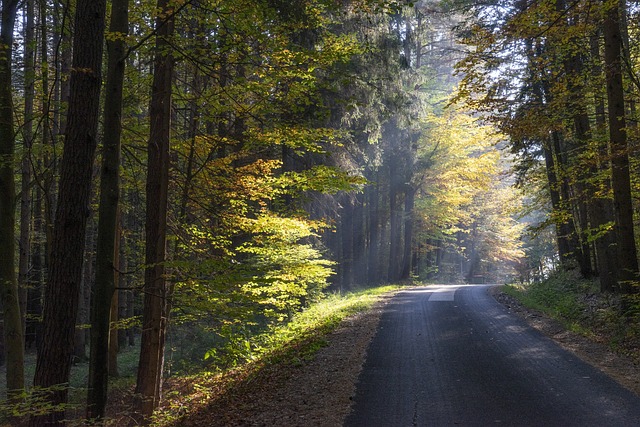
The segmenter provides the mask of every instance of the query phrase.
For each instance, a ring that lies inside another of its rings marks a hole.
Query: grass
[[[206,371],[193,375],[173,379],[171,385],[172,390],[168,392],[164,408],[157,414],[154,424],[160,426],[167,426],[179,424],[179,417],[198,410],[214,399],[224,399],[226,395],[232,395],[261,376],[265,376],[284,371],[289,367],[301,364],[312,358],[319,349],[326,345],[326,335],[335,329],[345,318],[368,310],[383,296],[398,290],[400,286],[385,286],[344,295],[331,295],[294,316],[290,322],[253,338],[251,344],[252,351],[245,363],[232,369],[219,372]]]

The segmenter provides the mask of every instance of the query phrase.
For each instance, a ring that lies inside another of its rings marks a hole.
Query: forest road
[[[404,291],[397,294],[386,307],[381,317],[378,331],[369,347],[366,361],[358,381],[352,411],[345,422],[345,426],[485,426],[494,425],[517,426],[607,426],[640,426],[640,398],[597,370],[563,349],[510,313],[488,294],[489,285],[468,285],[464,286],[431,286]]]

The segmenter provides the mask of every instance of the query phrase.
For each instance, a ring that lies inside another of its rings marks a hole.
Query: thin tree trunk
[[[43,158],[43,166],[45,170],[42,177],[44,220],[44,224],[46,248],[44,255],[44,269],[48,271],[50,262],[55,205],[55,178],[57,166],[55,143],[55,136],[51,129],[51,122],[50,118],[51,108],[51,100],[49,76],[49,66],[48,61],[49,53],[47,17],[48,15],[47,6],[47,0],[39,0],[40,38],[40,56],[42,111],[41,127],[42,131],[42,146],[50,149],[45,151]]]
[[[86,225],[90,194],[98,124],[102,58],[106,5],[106,0],[78,0],[76,6],[73,57],[73,67],[75,71],[71,76],[71,95],[69,105],[68,122],[62,160],[56,217],[54,226],[50,266],[44,301],[44,340],[37,359],[34,385],[39,388],[61,387],[42,396],[47,402],[57,407],[51,413],[32,417],[29,425],[64,424],[64,405],[67,401],[70,366],[77,313],[84,252]]]
[[[415,201],[415,189],[409,185],[405,185],[405,205],[404,212],[405,210],[404,223],[404,241],[403,260],[401,278],[403,280],[407,280],[411,277],[412,265],[413,230],[414,220],[414,213],[413,213]]]
[[[130,0],[113,0],[109,33],[120,35],[107,41],[108,62],[105,92],[103,152],[100,180],[100,194],[96,262],[96,274],[91,303],[91,328],[89,378],[87,401],[87,419],[100,419],[104,417],[107,400],[109,372],[110,323],[112,308],[115,293],[116,271],[118,250],[116,246],[120,185],[119,178],[122,123],[121,125],[126,43],[125,39],[129,26],[128,13]]]
[[[367,280],[366,257],[367,252],[366,241],[365,218],[364,212],[365,210],[364,202],[365,198],[363,194],[354,194],[353,219],[353,243],[354,247],[353,252],[354,259],[353,264],[354,273],[353,278],[355,284],[360,285],[365,284]]]
[[[549,189],[552,211],[560,211],[561,207],[561,202],[560,193],[558,189],[559,184],[556,172],[555,160],[551,143],[543,144],[545,163],[545,167]],[[567,233],[571,232],[564,222],[554,221],[556,230],[556,236],[560,261],[562,265],[566,265],[567,261],[571,258],[571,250]]]
[[[25,96],[23,140],[24,149],[21,167],[21,185],[19,259],[18,282],[20,290],[20,304],[23,327],[23,335],[26,334],[26,316],[27,310],[29,270],[31,251],[31,211],[32,207],[31,186],[32,177],[31,170],[31,156],[33,140],[33,121],[35,90],[35,37],[34,0],[25,0],[25,7],[25,74]]]
[[[350,194],[345,194],[343,197],[341,217],[341,228],[340,226],[341,233],[342,255],[340,259],[341,275],[341,290],[350,290],[354,281],[354,251],[353,208],[353,200]]]
[[[4,316],[4,342],[6,354],[6,371],[7,395],[9,399],[15,399],[24,388],[24,350],[23,329],[15,267],[15,204],[16,200],[14,176],[15,138],[13,123],[12,79],[11,70],[13,47],[13,36],[18,4],[18,0],[2,0],[0,43],[3,49],[0,53],[0,211],[0,246],[3,251],[0,261],[0,301]]]
[[[113,326],[119,321],[119,292],[114,290],[110,310],[109,346],[108,353],[109,353],[108,364],[108,373],[110,378],[115,378],[119,377],[118,364],[119,342],[118,337],[119,329]],[[120,275],[119,271],[120,261],[121,227],[119,211],[117,213],[117,221],[114,251],[114,266],[118,266],[118,268],[114,270],[114,285],[118,283]]]
[[[90,321],[90,305],[91,291],[94,275],[93,261],[95,257],[96,227],[93,216],[91,214],[87,220],[87,230],[85,238],[85,248],[82,271],[82,279],[80,285],[80,291],[78,303],[78,312],[76,322],[76,328],[74,338],[73,362],[76,363],[80,362],[84,363],[88,360],[87,353],[87,341],[88,330],[82,325],[88,325]]]
[[[399,263],[402,255],[401,249],[401,210],[399,201],[400,197],[400,185],[398,177],[402,175],[398,167],[398,161],[396,154],[391,154],[392,157],[389,161],[389,213],[390,217],[389,228],[389,247],[388,282],[396,282],[400,277],[400,267]]]
[[[371,285],[379,283],[380,279],[379,262],[379,235],[380,231],[379,206],[379,184],[377,178],[370,187],[369,185],[367,193],[368,195],[368,242],[368,267],[367,271],[368,275],[368,284]]]
[[[126,289],[126,283],[125,274],[118,274],[118,291],[117,289],[118,297],[118,319],[121,320],[128,318],[127,306],[129,289]],[[123,223],[124,219],[122,215],[120,219],[122,225],[120,228],[119,245],[120,249],[119,260],[119,271],[123,272],[127,270],[126,263],[125,240],[124,227]],[[127,329],[120,327],[118,330],[118,345],[119,351],[127,346]]]
[[[33,228],[36,238],[33,245],[32,262],[31,270],[29,274],[29,282],[30,286],[27,293],[27,333],[25,336],[26,347],[29,348],[35,344],[36,348],[40,348],[42,341],[42,305],[45,262],[46,242],[44,238],[46,234],[45,228],[45,221],[43,217],[43,192],[41,186],[36,186],[35,191],[33,207]]]
[[[151,129],[148,147],[147,200],[146,231],[145,280],[144,289],[145,293],[142,325],[141,350],[138,368],[136,391],[141,397],[140,411],[146,423],[161,399],[164,358],[164,345],[165,339],[169,288],[165,275],[166,237],[171,105],[171,89],[173,69],[173,59],[170,52],[171,43],[168,39],[173,33],[174,25],[172,6],[168,0],[158,0],[157,9],[162,13],[156,20],[157,33],[153,83],[150,110]]]

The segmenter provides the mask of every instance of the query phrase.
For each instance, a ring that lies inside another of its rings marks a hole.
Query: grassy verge
[[[251,339],[250,345],[252,352],[245,363],[235,368],[221,372],[203,372],[193,376],[175,378],[170,381],[164,408],[158,412],[154,424],[160,426],[178,425],[181,417],[198,410],[215,400],[233,399],[233,396],[243,392],[243,389],[267,378],[270,384],[277,382],[273,377],[278,376],[290,367],[302,364],[311,359],[319,349],[326,345],[326,335],[335,330],[345,318],[370,309],[381,297],[399,289],[399,286],[386,286],[343,295],[332,295],[313,305],[293,318],[291,322]]]
[[[632,357],[636,362],[640,362],[638,351],[640,347],[640,316],[633,312],[623,309],[622,299],[619,295],[599,293],[597,283],[579,278],[576,272],[558,272],[543,282],[524,285],[508,285],[503,288],[504,292],[520,301],[524,306],[531,308],[559,321],[568,329],[575,332],[607,345],[616,352]]]

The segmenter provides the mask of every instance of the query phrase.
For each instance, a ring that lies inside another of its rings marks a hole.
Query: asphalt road
[[[366,361],[358,381],[353,410],[344,426],[485,426],[494,425],[517,426],[640,426],[640,399],[607,376],[558,346],[515,316],[510,314],[487,293],[488,285],[433,286],[400,292],[387,306],[381,318],[378,332],[369,347]]]

